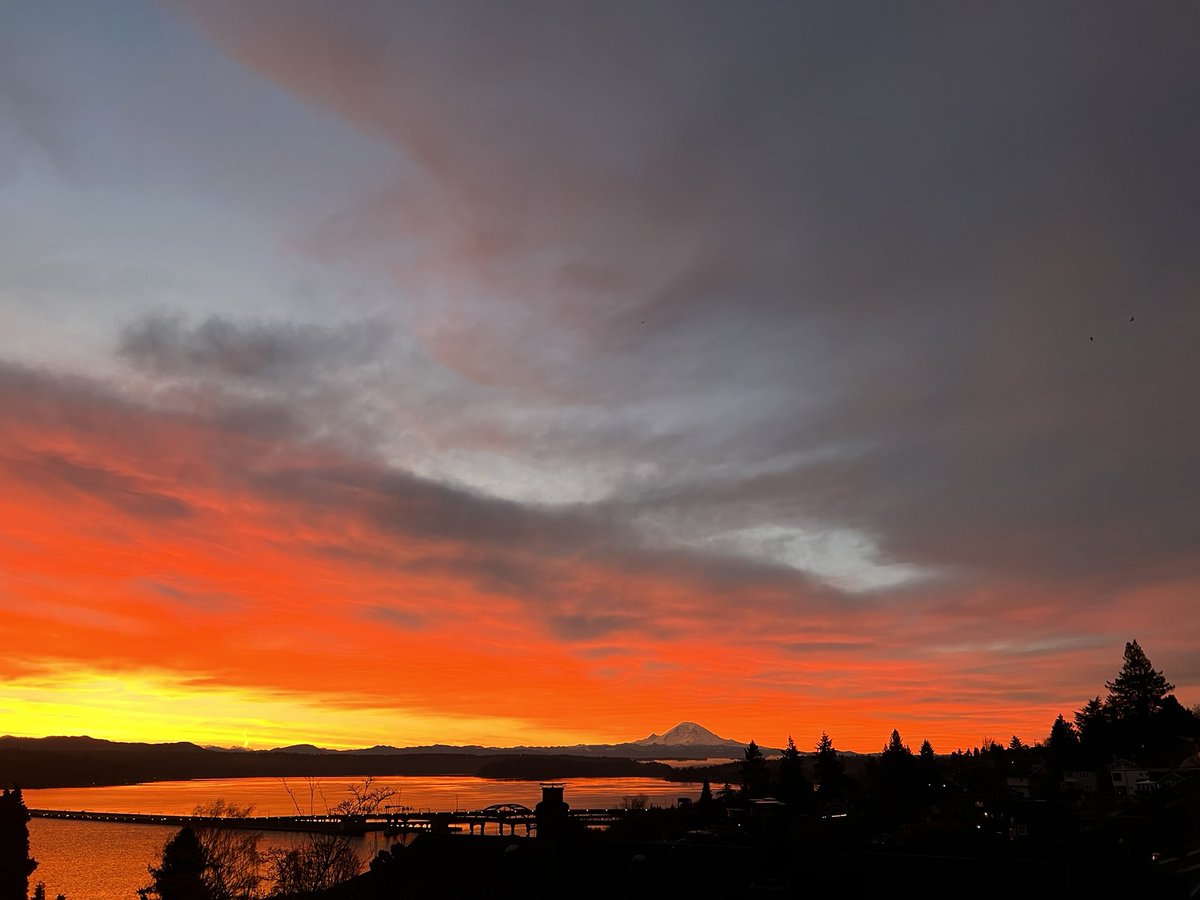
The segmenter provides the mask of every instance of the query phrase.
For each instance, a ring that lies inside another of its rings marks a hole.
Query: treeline
[[[736,771],[736,799],[744,800],[772,796],[798,807],[827,809],[851,804],[908,804],[943,799],[948,792],[983,789],[992,776],[1040,772],[1043,796],[1061,790],[1061,775],[1070,770],[1097,770],[1121,758],[1145,767],[1173,768],[1189,758],[1200,758],[1200,705],[1189,710],[1171,693],[1175,687],[1151,663],[1136,640],[1126,643],[1122,668],[1113,680],[1105,683],[1107,696],[1090,698],[1070,719],[1061,714],[1050,724],[1048,736],[1028,743],[1015,734],[1006,743],[987,738],[978,746],[938,755],[926,739],[915,754],[895,728],[877,756],[856,759],[853,777],[825,732],[815,746],[811,770],[790,736],[780,759],[768,762],[752,740],[740,765],[694,771],[716,784]]]

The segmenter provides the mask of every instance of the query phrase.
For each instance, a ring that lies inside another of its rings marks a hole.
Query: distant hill
[[[693,760],[713,758],[740,758],[747,744],[724,738],[693,722],[682,722],[660,735],[655,733],[639,740],[614,744],[582,744],[566,746],[540,746],[492,747],[477,745],[449,745],[441,744],[401,747],[382,745],[359,749],[337,750],[322,748],[309,744],[300,744],[275,749],[267,752],[315,755],[329,755],[388,756],[418,754],[468,754],[486,756],[519,754],[524,755],[583,756],[617,757],[639,759],[670,759]],[[763,747],[763,752],[768,755],[780,753],[778,749]]]
[[[586,775],[598,777],[626,776],[638,771],[650,776],[691,778],[690,773],[651,764],[651,760],[735,760],[741,757],[745,745],[717,735],[693,722],[682,722],[664,733],[621,744],[507,748],[439,745],[400,748],[383,745],[353,750],[335,750],[304,743],[270,750],[201,747],[189,741],[155,744],[117,742],[83,736],[38,738],[0,737],[0,784],[18,784],[30,788],[105,785],[199,778],[424,775],[467,775],[485,777],[525,777],[533,780]],[[763,747],[767,755],[780,752]]]

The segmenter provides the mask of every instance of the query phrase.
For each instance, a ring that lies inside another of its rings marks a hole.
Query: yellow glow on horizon
[[[517,744],[576,743],[583,739],[577,732],[550,733],[537,724],[504,717],[468,717],[399,709],[366,708],[350,703],[339,709],[334,698],[323,696],[320,704],[299,696],[194,685],[173,675],[155,670],[117,673],[98,671],[65,675],[43,674],[7,680],[0,687],[0,733],[37,737],[53,735],[85,735],[101,739],[155,743],[189,741],[202,745],[263,749],[307,742],[334,749],[358,748],[379,743],[404,747],[436,743],[513,745]]]

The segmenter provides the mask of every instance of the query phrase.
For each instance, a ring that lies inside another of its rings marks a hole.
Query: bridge
[[[356,836],[378,831],[399,836],[420,832],[445,832],[489,833],[517,835],[519,830],[527,837],[537,830],[536,814],[521,804],[495,804],[479,810],[434,811],[403,807],[388,807],[383,812],[366,815],[318,815],[223,817],[45,809],[29,809],[32,818],[79,821],[155,825],[174,827],[300,832]],[[639,812],[622,809],[579,809],[568,812],[570,820],[588,827],[606,827],[622,817]]]

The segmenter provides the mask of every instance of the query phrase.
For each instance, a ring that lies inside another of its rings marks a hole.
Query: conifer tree
[[[37,862],[30,855],[28,823],[30,817],[19,787],[15,787],[11,790],[5,788],[0,796],[0,900],[26,900],[29,887],[29,876],[37,866]]]
[[[811,793],[808,787],[803,771],[803,759],[794,742],[793,738],[789,735],[786,745],[782,753],[779,770],[779,776],[782,799],[793,804],[803,802]]]
[[[1098,748],[1106,741],[1109,723],[1109,712],[1100,698],[1096,696],[1088,701],[1074,716],[1077,733],[1081,744],[1085,751],[1090,751]]]
[[[824,799],[839,796],[844,788],[845,773],[844,766],[827,732],[823,731],[816,747],[816,758],[814,766],[814,773],[820,786],[820,797]]]
[[[1176,687],[1168,682],[1160,670],[1155,670],[1137,641],[1133,640],[1125,645],[1123,666],[1115,680],[1104,684],[1109,692],[1106,705],[1115,720],[1138,724],[1143,723],[1161,709],[1165,698]]]
[[[209,863],[207,855],[196,833],[189,827],[184,827],[164,845],[161,867],[148,868],[153,880],[151,884],[138,890],[139,900],[210,900],[213,896],[211,889],[205,878]]]
[[[765,758],[755,741],[751,740],[745,750],[742,766],[742,781],[743,789],[747,796],[751,798],[761,797],[765,791],[769,781]]]
[[[1072,724],[1065,719],[1063,715],[1059,714],[1052,725],[1046,744],[1047,760],[1049,768],[1056,773],[1061,773],[1074,760],[1079,748],[1079,740],[1075,729]]]
[[[903,743],[901,736],[897,729],[893,729],[889,740],[883,749],[884,756],[890,755],[911,756],[911,751],[909,747]]]

